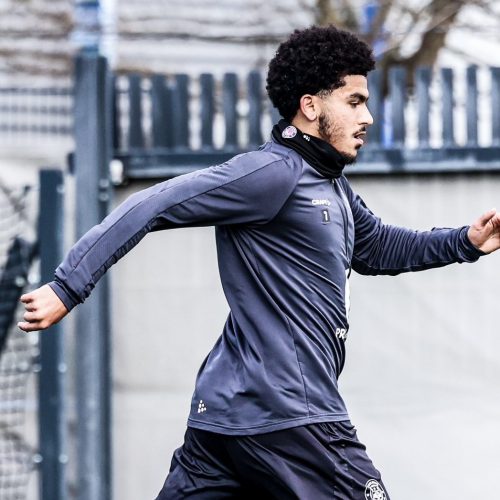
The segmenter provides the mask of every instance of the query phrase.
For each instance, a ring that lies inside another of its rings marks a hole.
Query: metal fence
[[[262,75],[254,70],[242,82],[236,74],[230,73],[218,78],[211,74],[203,74],[197,79],[184,74],[143,76],[132,74],[115,77],[115,115],[114,142],[115,156],[121,160],[127,177],[157,177],[174,175],[212,164],[223,162],[235,154],[253,149],[268,138],[272,125],[280,116],[266,97]],[[409,85],[406,72],[397,66],[389,71],[386,83],[380,70],[369,74],[370,109],[374,117],[374,124],[369,130],[367,146],[361,152],[356,172],[382,172],[499,169],[500,163],[497,159],[500,145],[500,69],[471,66],[460,72],[447,68],[436,69],[418,68]]]
[[[242,78],[233,72],[218,76],[206,73],[194,78],[185,74],[165,75],[122,74],[113,76],[114,129],[113,134],[114,156],[122,162],[126,177],[160,177],[169,176],[225,161],[235,154],[253,149],[267,139],[273,124],[280,117],[265,94],[263,75],[255,70]],[[500,150],[500,68],[470,66],[462,70],[419,68],[414,75],[407,75],[402,68],[391,68],[385,81],[380,70],[369,74],[370,106],[375,122],[369,131],[367,144],[360,154],[357,168],[353,172],[381,172],[498,169],[500,164],[496,159]],[[49,88],[0,88],[0,142],[17,144],[73,139],[73,90],[69,85]]]
[[[38,364],[38,340],[36,335],[26,335],[13,325],[22,318],[18,300],[26,285],[34,248],[32,243],[33,231],[31,216],[33,197],[33,190],[28,187],[8,187],[2,184],[0,188],[0,499],[5,500],[25,499],[28,485],[34,479],[35,471],[36,441],[26,431],[27,421],[36,413],[36,393],[34,387],[34,373]]]
[[[36,489],[34,475],[38,472],[40,498],[54,500],[67,498],[64,472],[67,459],[63,443],[66,423],[63,417],[63,380],[66,369],[64,362],[61,327],[57,324],[40,336],[36,333],[25,334],[15,326],[22,318],[24,309],[19,302],[21,294],[28,291],[33,283],[50,281],[54,270],[61,257],[62,241],[62,172],[58,170],[41,170],[39,188],[31,186],[12,188],[0,183],[0,499],[5,500],[18,500],[27,498],[28,486],[31,492]],[[38,420],[38,434],[32,426]],[[38,213],[38,223],[34,222]]]
[[[38,142],[50,140],[55,141],[63,141],[71,138],[73,131],[73,89],[69,86],[59,86],[55,87],[0,87],[0,142],[14,144],[27,143],[33,141]]]

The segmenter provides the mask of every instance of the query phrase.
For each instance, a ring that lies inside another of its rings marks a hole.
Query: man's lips
[[[366,135],[366,133],[367,132],[364,131],[354,134],[354,138],[359,145],[362,146],[364,143],[364,139]]]

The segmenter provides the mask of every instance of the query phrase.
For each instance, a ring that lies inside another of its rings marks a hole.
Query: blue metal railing
[[[115,156],[122,161],[126,176],[133,178],[170,176],[225,161],[235,154],[255,148],[269,136],[272,124],[278,119],[278,114],[266,97],[261,73],[252,70],[243,82],[231,72],[218,79],[213,74],[203,74],[198,78],[191,78],[186,75],[163,75],[141,76],[137,74],[122,75],[115,80]],[[469,66],[463,76],[449,67],[433,71],[429,68],[418,68],[409,87],[404,68],[396,67],[389,71],[386,85],[380,70],[369,74],[370,109],[374,117],[374,124],[369,130],[368,143],[362,151],[353,173],[373,173],[439,171],[500,170],[500,68],[480,68]],[[478,93],[478,71],[488,77],[489,93]],[[489,109],[489,116],[483,116],[479,113],[480,105]],[[456,88],[465,96],[459,101]],[[484,134],[484,128],[489,128],[489,134]],[[462,119],[458,128],[457,117]],[[479,122],[483,133],[479,134]]]
[[[252,71],[243,78],[233,72],[218,76],[207,73],[195,78],[185,74],[153,75],[126,74],[113,76],[113,155],[123,163],[125,175],[131,178],[168,177],[225,161],[235,154],[253,149],[268,138],[272,125],[279,117],[265,94],[263,76],[259,71]],[[437,171],[500,170],[500,68],[470,66],[464,70],[418,68],[408,85],[408,76],[403,68],[391,68],[386,81],[380,70],[369,74],[370,106],[375,121],[369,131],[367,144],[360,153],[358,164],[352,173],[373,173]],[[65,87],[53,88],[0,88],[0,139],[8,136],[73,137],[73,90]]]

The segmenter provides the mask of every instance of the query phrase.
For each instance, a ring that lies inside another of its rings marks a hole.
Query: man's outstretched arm
[[[493,209],[480,216],[472,225],[455,228],[434,228],[430,231],[416,231],[409,229],[385,224],[369,210],[359,195],[355,194],[346,181],[344,185],[353,213],[355,229],[355,241],[352,266],[356,272],[366,275],[395,275],[406,272],[417,271],[440,267],[453,263],[474,262],[482,256],[500,248],[500,215]]]
[[[74,307],[86,299],[102,275],[116,262],[136,245],[150,231],[180,227],[244,224],[264,224],[276,215],[296,185],[302,166],[298,163],[285,161],[281,156],[265,153],[247,153],[225,164],[194,172],[156,185],[133,195],[109,214],[103,222],[89,230],[73,247],[57,270],[53,282],[23,296],[21,300],[26,308],[24,320],[17,325],[25,332],[44,329],[59,321]]]

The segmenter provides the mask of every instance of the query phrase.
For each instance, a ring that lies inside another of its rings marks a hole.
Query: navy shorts
[[[297,499],[304,500],[388,500],[389,498],[378,472],[367,455],[365,446],[357,439],[356,430],[349,421],[312,424],[274,432],[250,436],[230,436],[188,428],[183,446],[175,451],[168,476],[163,487],[156,500],[200,499],[207,500],[238,499],[279,500]]]

